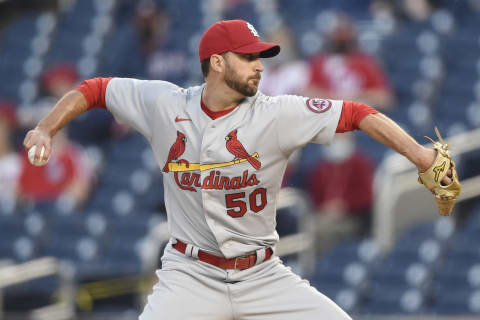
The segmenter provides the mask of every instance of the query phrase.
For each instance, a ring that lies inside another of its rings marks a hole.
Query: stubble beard
[[[251,79],[256,79],[260,80],[260,73],[257,77],[249,78],[244,82],[240,80],[238,74],[227,65],[226,67],[225,78],[225,82],[230,88],[247,97],[253,97],[257,92],[258,86],[253,85],[249,85],[248,81]]]

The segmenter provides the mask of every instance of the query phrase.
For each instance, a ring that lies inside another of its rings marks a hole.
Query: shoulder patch
[[[330,100],[316,98],[312,99],[310,98],[306,100],[306,104],[309,109],[313,112],[318,113],[322,113],[327,111],[331,108],[332,104],[332,101]]]

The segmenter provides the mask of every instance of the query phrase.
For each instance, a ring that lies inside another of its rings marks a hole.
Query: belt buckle
[[[237,269],[238,260],[241,259],[248,259],[248,267],[245,269],[247,269],[251,267],[250,262],[250,256],[255,254],[253,252],[252,254],[248,254],[241,256],[235,258],[235,262],[233,266],[234,269]]]
[[[249,255],[245,255],[236,257],[235,256],[234,269],[237,269],[238,260],[240,259],[244,259],[249,257]]]

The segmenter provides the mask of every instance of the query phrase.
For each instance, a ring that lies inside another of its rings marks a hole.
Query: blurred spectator
[[[113,122],[111,116],[103,117],[87,113],[84,118],[70,124],[67,133],[67,127],[56,134],[53,151],[49,161],[46,166],[38,167],[33,166],[29,163],[27,152],[21,154],[22,166],[18,189],[19,196],[22,200],[35,202],[40,201],[54,201],[62,197],[73,207],[80,206],[87,199],[91,189],[96,168],[92,167],[93,163],[89,162],[84,151],[69,140],[69,132],[80,132],[79,136],[91,134],[94,143],[100,137],[94,136],[99,133],[98,127],[105,131],[109,131]],[[22,125],[29,127],[35,123],[66,93],[75,87],[79,80],[79,76],[74,66],[68,63],[58,62],[46,70],[41,77],[42,96],[35,106],[27,107],[22,107]]]
[[[0,3],[0,29],[5,25],[6,25],[19,16],[24,15],[30,12],[37,12],[41,10],[47,10],[56,9],[60,6],[62,1],[56,0],[33,0],[11,1],[2,0]]]
[[[91,188],[93,170],[89,167],[85,157],[81,150],[76,147],[69,142],[64,129],[55,135],[53,144],[55,147],[52,152],[49,162],[44,166],[38,167],[31,165],[28,160],[28,156],[26,151],[22,152],[21,156],[22,166],[18,189],[19,195],[22,200],[35,202],[40,201],[55,201],[62,195],[73,207],[81,205],[88,197]]]
[[[370,160],[362,153],[355,150],[354,133],[337,134],[331,146],[323,148],[324,158],[312,168],[307,184],[307,191],[312,199],[316,215],[316,242],[320,253],[338,240],[348,237],[365,235],[369,231],[370,217],[370,212],[373,200],[373,190],[372,190],[374,167]]]
[[[84,145],[97,145],[112,138],[112,136],[122,135],[126,132],[126,128],[117,124],[110,113],[102,109],[94,109],[71,122],[68,128],[68,137],[74,141]],[[30,111],[33,112],[33,117],[38,117],[38,113],[45,113],[66,93],[77,85],[80,80],[80,77],[75,66],[68,62],[57,62],[45,70],[40,80],[41,98]],[[36,122],[31,119],[25,121],[31,123]],[[25,115],[25,109],[23,113]]]
[[[480,1],[478,0],[468,0],[468,2],[470,6],[474,11],[478,13],[479,11],[480,13]]]
[[[0,208],[9,207],[13,209],[16,201],[16,190],[21,167],[19,158],[16,152],[13,150],[11,140],[11,133],[17,124],[14,104],[7,101],[0,101]]]
[[[396,14],[398,11],[397,6],[394,0],[373,0],[371,3],[369,8],[374,18],[383,18],[388,17],[393,19],[396,18]]]
[[[298,50],[291,32],[286,26],[282,26],[266,36],[266,41],[276,43],[281,46],[281,53],[274,59],[265,59],[263,62],[265,69],[262,73],[262,78],[259,89],[265,94],[273,96],[285,94],[298,94],[304,91],[308,83],[309,77],[308,65],[303,61],[298,58]]]
[[[435,9],[435,5],[442,1],[434,0],[403,0],[403,9],[405,13],[408,18],[414,21],[425,21],[429,19]]]
[[[252,1],[248,0],[218,0],[214,1],[210,1],[214,3],[216,11],[220,13],[224,20],[239,19],[244,19],[245,17],[249,17],[248,21],[254,25],[258,25],[255,20],[256,17],[253,7]]]
[[[400,20],[419,22],[427,21],[431,16],[435,10],[443,6],[443,0],[374,0],[371,5],[371,9],[374,15],[385,13]]]
[[[117,46],[117,52],[111,52],[107,60],[109,64],[106,71],[111,75],[122,77],[129,77],[164,80],[182,84],[186,79],[188,72],[187,58],[184,50],[177,49],[183,39],[176,39],[170,28],[170,23],[168,15],[164,8],[152,0],[143,0],[138,3],[131,25],[124,26],[121,39]]]
[[[54,103],[67,92],[75,86],[79,80],[79,76],[77,71],[75,67],[71,64],[66,62],[58,62],[49,68],[43,73],[41,81],[41,86],[43,93],[44,98],[53,100],[50,102]]]
[[[335,99],[350,100],[359,101],[370,105],[382,111],[389,111],[393,106],[394,99],[386,76],[379,65],[374,58],[360,51],[357,47],[356,32],[354,26],[348,17],[343,14],[338,14],[336,22],[331,31],[327,36],[328,43],[326,52],[320,53],[312,58],[310,62],[311,75],[309,87],[305,92],[307,96],[314,96]]]
[[[281,48],[280,54],[274,59],[264,59],[262,62],[265,68],[261,76],[262,78],[259,86],[259,90],[267,95],[274,96],[286,94],[298,94],[302,93],[308,84],[309,77],[308,64],[299,59],[298,49],[291,31],[286,26],[282,25],[277,29],[266,35],[266,41],[279,44]],[[282,186],[292,185],[292,181],[291,177],[294,173],[299,159],[301,155],[301,148],[291,155],[284,175]]]
[[[306,63],[298,59],[298,52],[292,32],[285,26],[281,26],[266,36],[266,41],[279,44],[282,49],[275,59],[266,59],[262,61],[265,69],[262,73],[262,79],[260,82],[260,91],[271,96],[275,96],[285,94],[297,94],[302,93],[308,83],[308,67]],[[299,158],[301,154],[300,148],[290,156],[284,176],[282,186],[292,185],[292,181],[291,176],[294,172]]]

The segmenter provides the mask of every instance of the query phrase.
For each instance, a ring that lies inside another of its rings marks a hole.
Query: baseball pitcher
[[[51,140],[54,134],[74,118],[92,108],[107,108],[119,122],[127,124],[142,133],[150,143],[163,176],[169,228],[172,237],[163,255],[161,269],[157,271],[158,281],[139,320],[168,319],[269,320],[296,319],[351,319],[341,308],[287,268],[275,254],[275,246],[279,239],[276,230],[276,207],[283,174],[290,154],[307,143],[329,144],[336,133],[361,129],[376,140],[401,153],[418,167],[421,181],[434,193],[445,215],[450,212],[460,189],[454,166],[445,144],[437,142],[432,149],[424,148],[391,120],[371,107],[357,102],[295,96],[266,96],[257,90],[263,69],[261,58],[272,58],[281,51],[278,45],[261,41],[255,27],[243,20],[219,21],[206,30],[199,44],[199,56],[205,83],[197,87],[183,88],[164,81],[146,81],[116,78],[95,78],[84,81],[77,89],[67,93],[24,139],[25,149],[36,148],[32,161],[41,165],[47,161],[51,151]]]

